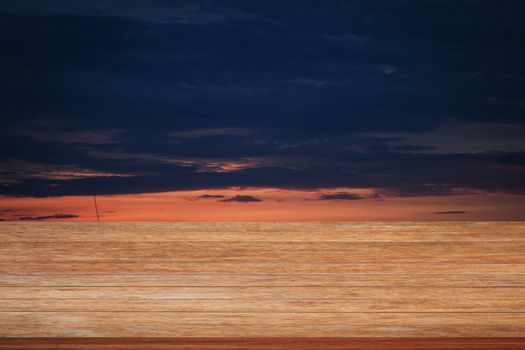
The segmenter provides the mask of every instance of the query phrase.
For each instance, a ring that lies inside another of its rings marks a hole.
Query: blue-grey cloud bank
[[[136,193],[228,187],[333,188],[373,188],[380,192],[403,196],[480,192],[525,193],[525,45],[524,3],[520,1],[214,1],[4,1],[0,2],[1,47],[0,86],[2,96],[0,140],[0,194],[11,196],[53,196],[89,194],[94,186],[100,194]]]

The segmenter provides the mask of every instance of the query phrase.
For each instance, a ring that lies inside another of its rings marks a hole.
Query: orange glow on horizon
[[[397,197],[375,198],[373,189],[340,189],[294,190],[270,188],[229,188],[223,189],[116,195],[99,195],[97,198],[102,221],[304,221],[409,221],[426,220],[430,221],[475,220],[524,220],[525,204],[523,196],[506,194],[467,194],[447,196]],[[0,197],[0,208],[1,218],[5,220],[18,220],[24,217],[32,217],[53,216],[59,214],[79,215],[66,221],[92,221],[96,220],[93,198],[89,196],[68,196],[64,197],[31,198],[27,197]],[[349,192],[366,198],[357,200],[319,200],[320,194]],[[230,198],[238,195],[259,198],[260,202],[220,202],[221,199]],[[463,214],[434,214],[445,211],[463,211]],[[225,196],[221,198],[198,199],[204,195]]]

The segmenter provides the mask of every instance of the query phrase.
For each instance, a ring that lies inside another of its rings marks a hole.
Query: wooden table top
[[[469,338],[481,338],[476,349],[525,348],[525,334],[525,222],[407,223],[37,223],[1,222],[0,226],[0,349],[27,349],[30,343],[39,349],[93,348],[110,349],[118,341],[127,349],[182,349],[193,341],[192,349],[210,348],[233,349],[247,348],[246,342],[252,341],[251,349],[312,349],[322,343],[324,349],[376,349],[381,340],[384,347],[409,349],[407,341],[426,349],[468,348]]]

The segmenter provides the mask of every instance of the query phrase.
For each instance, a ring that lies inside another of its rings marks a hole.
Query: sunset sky
[[[96,220],[92,191],[95,187],[102,221],[141,220],[524,220],[525,212],[525,1],[403,1],[399,0],[319,1],[223,1],[107,0],[77,1],[5,0],[0,2],[1,47],[0,220]]]

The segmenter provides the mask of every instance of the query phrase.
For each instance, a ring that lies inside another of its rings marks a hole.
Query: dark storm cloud
[[[524,47],[525,26],[520,15],[525,9],[521,1],[413,1],[249,1],[52,1],[2,1],[0,5],[1,47],[0,82],[2,126],[0,130],[0,194],[18,196],[53,196],[89,193],[94,185],[101,194],[130,193],[236,186],[269,186],[289,188],[374,187],[381,193],[400,195],[438,195],[493,191],[525,193],[525,136]],[[82,169],[66,179],[56,175]]]
[[[319,197],[320,200],[360,200],[365,198],[361,196],[353,193],[343,192],[338,192],[340,193],[326,194],[321,194]]]
[[[244,203],[257,202],[261,202],[262,200],[258,198],[252,196],[246,195],[238,195],[225,199],[219,200],[219,202],[237,202]]]
[[[459,211],[453,210],[455,211],[446,211],[434,212],[433,214],[443,215],[456,214],[465,214],[468,212],[464,211]]]
[[[56,215],[40,216],[27,216],[18,218],[17,220],[26,221],[36,221],[40,220],[59,219],[67,219],[76,218],[80,217],[78,215],[70,214],[54,214]]]

